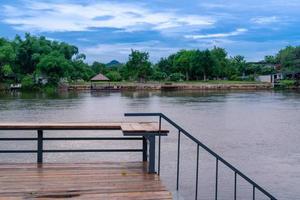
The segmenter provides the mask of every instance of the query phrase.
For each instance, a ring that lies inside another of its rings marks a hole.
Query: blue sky
[[[23,35],[26,31],[36,35],[43,35],[50,39],[68,42],[79,47],[80,51],[86,54],[88,62],[95,61],[108,62],[113,59],[125,62],[132,48],[149,52],[151,61],[157,61],[160,57],[164,57],[181,49],[204,49],[216,46],[225,48],[231,57],[239,54],[245,56],[247,60],[254,61],[262,59],[266,55],[274,54],[280,49],[288,45],[300,45],[300,0],[294,0],[174,0],[142,0],[136,1],[130,0],[126,1],[118,0],[103,1],[99,0],[79,0],[75,1],[67,0],[20,0],[10,1],[0,0],[1,11],[0,16],[0,37],[12,38],[17,34]]]

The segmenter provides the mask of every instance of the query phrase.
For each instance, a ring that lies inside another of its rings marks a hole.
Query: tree
[[[89,81],[91,77],[95,75],[96,73],[90,68],[88,64],[84,63],[83,60],[78,60],[74,59],[76,60],[71,61],[68,69],[64,69],[64,70],[68,70],[65,74],[69,79],[70,80],[82,80]]]
[[[96,74],[92,69],[98,72],[103,70],[103,71],[107,72],[104,64],[101,64],[100,68],[96,62],[91,68],[85,61],[86,55],[79,53],[78,49],[76,46],[61,42],[49,40],[42,36],[39,37],[30,35],[29,33],[26,33],[24,39],[18,35],[11,41],[0,37],[0,79],[1,81],[9,76],[15,75],[18,80],[22,80],[24,76],[31,76],[35,74],[40,75],[47,75],[50,84],[57,85],[60,78],[68,78],[70,81],[80,79],[89,80],[91,76]],[[28,79],[24,82],[28,82],[29,78]]]
[[[276,60],[281,64],[282,70],[283,71],[287,71],[285,72],[300,70],[300,46],[295,47],[291,46],[287,46],[286,48],[280,50],[276,56]]]
[[[211,73],[212,69],[212,67],[214,64],[214,60],[209,50],[205,50],[203,53],[203,58],[201,68],[201,70],[203,74],[203,80],[206,81],[207,77],[207,75]]]
[[[74,46],[75,45],[70,45],[66,43],[62,42],[63,43],[58,43],[58,48],[60,53],[61,52],[67,60],[71,60],[73,56],[78,54],[79,50],[78,52],[78,47]],[[79,57],[80,59],[80,56],[85,58],[85,55],[84,54],[80,54]]]
[[[4,77],[13,73],[11,65],[14,64],[16,56],[12,45],[6,40],[2,38],[0,38],[0,79],[1,81]]]
[[[33,75],[26,75],[22,78],[21,82],[22,86],[23,89],[28,90],[33,88],[35,84],[34,83],[34,79]]]
[[[173,68],[174,54],[171,55],[167,58],[161,58],[157,64],[155,65],[157,69],[157,71],[163,72],[167,74],[168,75],[169,75],[174,71]]]
[[[214,59],[211,54],[209,50],[199,51],[201,50],[196,50],[195,54],[194,65],[194,73],[197,74],[198,77],[202,77],[204,81],[206,81],[208,76],[210,76],[212,73],[212,68],[214,64]]]
[[[214,64],[212,67],[212,75],[217,78],[222,77],[228,77],[230,72],[229,73],[228,67],[228,63],[227,54],[226,50],[222,48],[214,47],[210,52],[214,60]]]
[[[16,36],[16,37],[14,41],[14,45],[16,49],[16,54],[17,58],[16,58],[18,66],[19,66],[18,71],[19,72],[23,74],[32,74],[35,70],[36,65],[39,61],[40,56],[44,53],[43,52],[44,48],[40,46],[38,39],[36,37],[32,36],[28,33],[26,33],[25,36],[25,40],[22,40],[20,36]]]
[[[111,71],[107,73],[106,76],[112,81],[121,81],[122,79],[122,78],[119,72],[117,71]]]
[[[194,51],[191,59],[191,64],[190,64],[192,67],[192,74],[193,74],[192,78],[198,80],[203,77],[203,73],[202,69],[203,65],[202,59],[203,61],[203,52],[199,50],[195,50],[197,51]]]
[[[142,81],[147,80],[150,76],[152,72],[151,63],[150,61],[149,63],[149,53],[136,50],[131,50],[131,54],[129,55],[129,59],[127,63],[126,64],[124,73],[127,79],[131,80],[135,80]]]
[[[181,73],[172,73],[171,75],[170,73],[169,80],[177,82],[177,81],[181,81],[184,80],[185,76]]]
[[[268,55],[264,57],[264,61],[267,63],[272,64],[276,64],[277,63],[276,58],[277,57],[270,55]]]
[[[193,52],[191,51],[185,50],[181,50],[175,54],[174,59],[173,65],[178,73],[179,72],[180,72],[185,75],[186,80],[190,80],[190,77],[192,73],[192,67],[191,63],[192,57]]]
[[[240,55],[237,55],[230,59],[230,65],[232,66],[232,70],[234,70],[236,71],[231,73],[233,74],[231,75],[236,74],[240,76],[243,76],[243,79],[246,75],[246,62],[244,57]]]
[[[159,70],[161,69],[156,66],[153,70],[153,72],[151,78],[152,80],[159,81],[165,80],[168,76],[166,72]]]
[[[106,72],[106,68],[105,64],[98,62],[94,61],[96,62],[93,62],[92,66],[91,64],[91,69],[97,74],[101,73],[105,73]]]
[[[13,75],[13,71],[10,65],[8,64],[7,64],[3,66],[1,70],[2,73],[4,77],[12,76]]]
[[[60,79],[61,78],[67,76],[67,74],[71,66],[70,62],[59,52],[58,51],[54,51],[47,55],[44,55],[37,66],[38,74],[42,74],[46,75],[48,79],[48,83],[51,85],[57,85]]]

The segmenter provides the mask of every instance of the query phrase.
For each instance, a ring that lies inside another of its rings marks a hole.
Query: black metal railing
[[[185,135],[188,138],[194,142],[197,146],[196,170],[196,175],[195,188],[196,186],[195,195],[195,199],[197,200],[198,196],[198,182],[199,176],[198,178],[199,170],[199,151],[200,147],[206,151],[211,155],[215,157],[216,161],[215,182],[215,200],[219,199],[218,198],[218,192],[219,162],[223,163],[226,166],[234,172],[234,200],[238,199],[237,198],[237,176],[242,178],[252,185],[252,196],[253,200],[256,198],[255,193],[257,189],[264,194],[264,195],[272,200],[277,200],[276,198],[239,170],[232,165],[212,150],[189,133],[177,124],[162,113],[125,113],[125,116],[140,117],[144,116],[145,117],[159,117],[159,130],[161,130],[161,123],[162,119],[163,119],[178,130],[177,165],[176,191],[179,189],[180,161],[180,148],[181,134]],[[161,138],[159,135],[158,154],[158,174],[160,174],[160,161],[161,157],[160,155],[161,147],[160,149],[161,143]]]
[[[4,137],[0,138],[0,141],[36,141],[37,147],[36,149],[32,150],[24,150],[20,149],[14,150],[0,150],[0,154],[3,153],[11,153],[15,154],[22,153],[36,153],[37,157],[37,163],[42,165],[43,161],[44,153],[69,153],[74,152],[72,153],[94,152],[143,152],[143,161],[147,161],[147,143],[145,142],[145,138],[141,137],[44,137],[43,132],[43,130],[36,130],[37,132],[37,137],[19,137],[7,138],[9,137],[4,138]],[[141,141],[142,139],[142,148],[140,149],[119,149],[121,148],[115,149],[44,149],[44,141],[73,141],[71,140],[82,141],[87,141],[116,140],[137,140]]]

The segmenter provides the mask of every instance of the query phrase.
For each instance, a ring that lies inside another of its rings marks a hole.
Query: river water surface
[[[218,153],[268,191],[279,199],[300,200],[300,92],[280,92],[266,91],[244,92],[152,92],[92,93],[88,92],[76,93],[65,93],[49,95],[36,93],[0,93],[0,122],[82,122],[115,121],[124,120],[123,113],[128,112],[162,112],[188,130],[198,139]],[[183,137],[182,144],[181,158],[180,193],[174,193],[174,197],[178,199],[194,199],[195,183],[196,145]],[[175,191],[176,175],[177,135],[176,130],[171,129],[169,136],[162,139],[162,152],[161,175],[163,181],[171,191]],[[47,154],[45,158],[46,162],[87,162],[108,160],[141,161],[140,153],[66,153],[64,154]],[[215,179],[215,160],[202,150],[200,150],[199,175],[199,199],[214,199]],[[122,147],[136,148],[141,146],[140,142],[134,141],[121,142],[117,141],[83,142],[79,141],[69,142],[62,142],[47,142],[45,148],[118,148]],[[219,174],[219,199],[233,199],[233,173],[220,163]],[[35,162],[35,155],[25,155],[1,154],[0,162]],[[31,149],[37,147],[31,142],[0,142],[0,149]],[[238,199],[251,199],[252,188],[242,180],[238,178]],[[91,131],[89,132],[63,132],[45,133],[52,136],[67,135],[89,135],[110,134]],[[0,131],[1,136],[15,135],[24,136],[24,132],[15,132]],[[257,191],[257,199],[266,199],[261,194]],[[152,117],[138,120],[155,120]],[[137,120],[133,117],[126,120]],[[25,135],[31,136],[32,131]],[[121,134],[114,131],[116,135]]]

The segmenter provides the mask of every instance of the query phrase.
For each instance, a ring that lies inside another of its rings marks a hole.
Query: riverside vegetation
[[[239,55],[233,57],[229,57],[225,49],[217,47],[211,49],[201,50],[197,49],[189,50],[181,50],[165,58],[161,58],[157,63],[151,63],[149,59],[149,53],[136,50],[132,50],[126,63],[120,63],[117,61],[113,61],[108,64],[101,63],[96,61],[91,64],[85,62],[86,56],[78,51],[78,47],[62,42],[49,40],[45,37],[41,36],[37,37],[26,33],[23,38],[18,35],[12,40],[0,38],[0,84],[21,83],[23,89],[31,90],[45,87],[56,88],[60,82],[66,82],[70,83],[78,81],[89,81],[91,77],[99,73],[103,73],[112,81],[137,81],[142,82],[151,80],[154,81],[201,81],[216,80],[237,81],[253,81],[255,76],[274,73],[276,70],[274,66],[280,66],[279,71],[283,72],[290,71],[300,70],[300,46],[295,47],[289,46],[281,50],[275,56],[266,56],[262,62],[256,63],[247,62],[243,56]],[[47,77],[47,82],[44,86],[39,80],[44,77]]]

